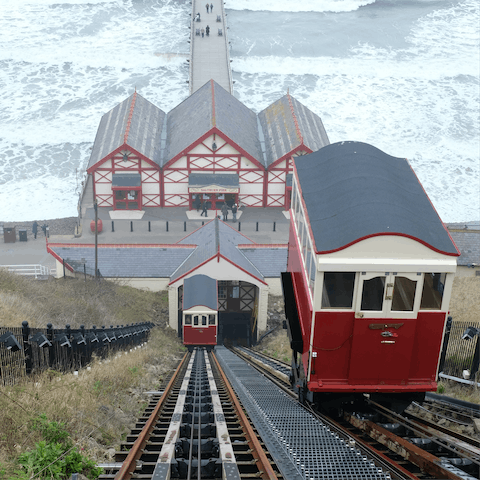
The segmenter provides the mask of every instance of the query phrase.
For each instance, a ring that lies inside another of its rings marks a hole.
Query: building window
[[[184,324],[187,325],[191,325],[192,323],[192,316],[190,314],[186,314],[185,316],[185,320]]]
[[[355,272],[325,272],[324,275],[323,291],[322,296],[322,308],[344,308],[351,309],[353,304],[353,298],[355,282]]]
[[[383,301],[385,288],[386,278],[385,276],[378,276],[368,280],[364,280],[363,285],[362,297],[361,302],[361,311],[383,311]]]
[[[395,277],[393,294],[391,311],[413,311],[414,306],[415,294],[417,282],[404,277],[399,276]]]
[[[215,325],[216,323],[215,317],[217,317],[213,314],[209,314],[209,325]]]
[[[424,281],[420,309],[425,309],[440,310],[441,308],[445,283],[446,275],[445,273],[424,273]]]
[[[207,317],[206,315],[202,315],[202,326],[207,326]]]

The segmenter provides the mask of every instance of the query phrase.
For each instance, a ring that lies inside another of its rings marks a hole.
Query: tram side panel
[[[183,318],[183,344],[189,346],[211,346],[217,344],[217,312],[213,312],[209,313],[184,313]]]

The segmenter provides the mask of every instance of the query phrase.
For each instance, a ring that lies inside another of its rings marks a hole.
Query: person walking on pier
[[[207,2],[206,7],[207,15],[209,12],[209,5]]]
[[[213,3],[211,3],[210,6],[210,13],[213,13]]]
[[[199,22],[200,22],[200,14],[198,11],[197,14],[195,18],[196,21]]]
[[[231,210],[232,208],[233,220],[231,221],[236,222],[237,208],[237,206],[235,202],[234,205],[233,203]]]
[[[206,28],[206,35],[209,36],[210,27],[207,25]]]
[[[203,39],[205,34],[205,29],[202,28],[201,31],[201,35]]]

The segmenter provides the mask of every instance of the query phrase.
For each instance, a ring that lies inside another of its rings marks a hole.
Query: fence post
[[[167,220],[166,222],[166,230],[168,233],[169,229],[169,224]]]
[[[240,233],[241,229],[241,223],[239,220],[238,225],[238,230]]]
[[[83,356],[81,351],[80,354],[80,359],[79,364],[80,362],[80,368],[90,361],[90,358],[88,354],[89,347],[89,343],[90,343],[86,338],[85,326],[83,324],[79,327],[82,337],[86,340],[85,345],[84,345],[79,349],[83,350],[84,355]],[[82,362],[82,356],[85,361],[85,363]]]
[[[275,233],[276,229],[276,223],[274,220],[273,225],[273,230]]]
[[[148,221],[148,231],[151,232],[151,223],[152,222]]]
[[[29,329],[28,321],[22,321],[22,325],[23,347],[25,359],[25,370],[27,375],[30,375],[32,371],[32,347],[29,341],[30,327]]]
[[[111,224],[112,232],[114,232],[114,220],[112,220]]]
[[[476,338],[477,341],[473,358],[471,371],[470,378],[476,382],[476,375],[479,369],[480,357],[480,338],[478,334]]]
[[[259,223],[257,220],[256,225],[256,230],[258,233],[259,229]]]
[[[452,322],[452,318],[453,317],[449,316],[447,318],[444,337],[443,343],[442,350],[439,363],[439,368],[438,372],[441,373],[443,370],[444,365],[446,356],[451,328]]]
[[[68,340],[72,346],[72,348],[71,349],[67,349],[68,353],[67,355],[70,355],[70,360],[69,364],[68,369],[66,367],[68,366],[64,365],[66,371],[67,370],[72,368],[74,363],[74,355],[73,353],[74,345],[72,345],[71,336],[71,328],[70,324],[66,324],[65,327],[65,332],[68,339]]]
[[[131,221],[130,224],[130,229],[132,233],[133,231],[133,221]]]
[[[51,344],[49,348],[49,367],[52,368],[55,364],[55,344],[53,340],[53,335],[54,337],[53,330],[53,326],[50,322],[47,325],[47,338]]]

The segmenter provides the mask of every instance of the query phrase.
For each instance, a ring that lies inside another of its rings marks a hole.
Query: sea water
[[[282,0],[226,0],[235,96],[257,113],[288,92],[321,117],[331,142],[354,140],[370,143],[391,155],[408,159],[442,219],[447,222],[480,220],[480,3],[476,0],[304,0],[297,2]],[[81,184],[101,116],[135,91],[168,113],[188,96],[188,69],[190,2],[181,0],[18,0],[2,3],[0,19],[0,221],[41,219],[76,215]]]

